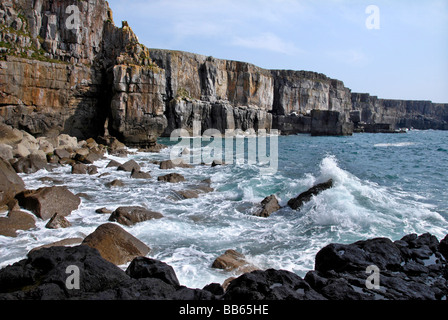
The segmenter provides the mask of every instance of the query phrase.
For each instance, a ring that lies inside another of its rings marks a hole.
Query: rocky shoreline
[[[359,300],[446,300],[448,293],[448,234],[442,241],[428,233],[420,235],[412,234],[395,241],[384,238],[369,239],[349,244],[330,244],[320,250],[315,257],[315,269],[308,272],[304,278],[285,270],[261,270],[247,261],[241,253],[230,249],[217,258],[211,267],[229,272],[229,278],[223,283],[212,283],[201,289],[184,287],[180,284],[172,267],[164,262],[149,258],[152,249],[120,226],[131,226],[152,219],[163,219],[163,214],[138,206],[127,206],[110,210],[98,207],[97,213],[110,215],[107,223],[99,225],[95,231],[83,238],[65,239],[30,250],[26,258],[0,270],[0,299],[5,300],[147,300]],[[46,221],[46,228],[69,228],[70,224],[65,218],[80,205],[82,195],[74,194],[64,186],[46,187],[28,191],[18,173],[28,173],[70,165],[72,174],[86,177],[97,174],[95,162],[107,153],[123,156],[123,163],[111,160],[108,166],[127,173],[134,179],[149,179],[151,173],[141,171],[139,164],[125,158],[128,151],[122,143],[110,136],[82,141],[63,134],[52,138],[36,138],[23,131],[0,124],[0,176],[0,208],[8,215],[0,218],[0,236],[15,237],[17,231],[34,229],[37,220]],[[314,187],[287,202],[290,207],[296,208],[316,194],[332,187],[332,180]],[[274,194],[263,200],[255,215],[266,218],[281,208]],[[202,193],[213,192],[209,180],[204,180],[194,189],[178,192],[181,198],[195,198]],[[79,288],[68,289],[69,268],[75,266],[79,269]],[[371,273],[365,271],[372,266],[378,269],[378,287],[368,286]],[[183,176],[172,173],[160,176],[158,180],[174,183],[184,180]],[[160,168],[176,168],[171,161],[157,162]],[[120,180],[114,180],[103,188],[119,188]],[[118,267],[130,263],[126,270]],[[191,167],[180,163],[181,167]]]

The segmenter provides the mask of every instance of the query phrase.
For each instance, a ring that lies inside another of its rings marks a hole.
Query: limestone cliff
[[[105,0],[82,1],[78,0],[5,0],[0,3],[0,121],[38,136],[65,133],[84,139],[103,135],[105,129],[130,146],[151,146],[160,135],[169,136],[174,129],[183,128],[195,134],[200,134],[207,129],[239,129],[243,130],[278,129],[284,134],[304,133],[321,134],[351,134],[352,123],[365,129],[370,125],[385,124],[391,127],[413,127],[423,129],[448,129],[448,105],[434,104],[428,101],[385,100],[365,94],[352,93],[342,82],[314,72],[282,70],[266,70],[245,62],[223,60],[185,52],[155,49],[149,49],[140,44],[137,37],[125,21],[120,28],[115,26],[110,8]],[[201,124],[199,132],[193,132],[195,120]]]

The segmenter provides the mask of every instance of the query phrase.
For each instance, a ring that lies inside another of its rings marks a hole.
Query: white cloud
[[[256,36],[243,38],[244,37],[235,37],[232,42],[232,45],[237,46],[253,49],[265,50],[284,54],[289,55],[295,55],[305,52],[296,46],[293,42],[284,40],[272,33],[267,32]]]
[[[352,66],[364,66],[369,62],[369,58],[368,57],[362,50],[354,49],[349,49],[345,50],[331,51],[327,53],[328,57],[340,63],[343,63]]]

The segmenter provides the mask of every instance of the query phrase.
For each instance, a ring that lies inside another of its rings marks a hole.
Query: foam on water
[[[210,268],[214,259],[228,249],[234,249],[245,254],[248,260],[263,269],[270,268],[289,270],[304,276],[307,271],[313,269],[315,255],[325,245],[332,242],[347,243],[374,237],[401,238],[404,234],[430,232],[440,238],[447,234],[448,223],[438,211],[440,207],[427,203],[424,194],[413,194],[401,186],[387,185],[357,177],[339,163],[341,155],[318,153],[314,156],[314,164],[299,160],[289,163],[292,153],[283,156],[277,175],[264,175],[256,165],[237,164],[214,167],[199,165],[192,169],[184,168],[162,170],[150,160],[169,159],[170,147],[159,153],[138,153],[130,156],[142,165],[142,171],[151,171],[152,179],[146,180],[130,179],[129,174],[105,167],[112,158],[123,163],[126,159],[109,156],[95,163],[99,168],[97,176],[71,175],[69,166],[59,167],[50,172],[42,171],[29,175],[22,175],[27,187],[33,189],[44,186],[65,185],[74,193],[85,193],[88,197],[83,199],[80,207],[67,218],[73,225],[68,229],[49,230],[44,227],[46,222],[38,221],[35,230],[20,232],[17,238],[0,237],[0,268],[23,258],[34,247],[67,238],[84,237],[95,230],[100,224],[108,222],[108,215],[95,214],[95,208],[106,207],[112,210],[123,205],[141,205],[164,214],[164,219],[147,221],[125,229],[151,247],[149,256],[163,261],[173,266],[182,285],[200,288],[211,282],[222,282],[234,274]],[[286,206],[266,219],[253,216],[254,211],[264,197],[275,193],[281,205],[285,206],[288,200],[318,183],[326,181],[330,178],[334,180],[334,187],[314,197],[299,210],[295,211]],[[192,188],[205,178],[211,178],[214,192],[200,195],[197,199],[179,200],[174,191]],[[157,182],[157,176],[177,171],[186,177],[186,182],[175,184]],[[104,184],[115,179],[121,179],[126,185],[121,188],[106,188]],[[327,147],[313,142],[321,140],[310,140],[309,150],[319,150]],[[281,137],[298,142],[308,138],[300,137]],[[50,176],[53,180],[38,180]],[[98,177],[108,172],[110,176]],[[345,140],[336,141],[345,145]]]

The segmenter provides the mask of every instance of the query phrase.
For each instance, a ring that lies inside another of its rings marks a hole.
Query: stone
[[[99,208],[95,210],[96,213],[103,214],[111,214],[113,211],[104,207],[103,208]]]
[[[69,152],[65,149],[55,149],[54,152],[54,154],[58,156],[61,159],[67,158],[71,158],[71,153]]]
[[[46,154],[52,153],[54,152],[54,148],[53,144],[44,137],[38,137],[37,140],[39,146],[39,150],[43,151],[45,155]]]
[[[440,241],[440,253],[444,256],[447,261],[448,259],[448,234],[445,238]]]
[[[139,172],[141,169],[141,167],[133,160],[129,160],[123,164],[119,166],[118,166],[117,170],[120,171],[132,172],[132,170],[135,170]]]
[[[167,264],[163,262],[145,257],[136,257],[131,263],[126,270],[126,274],[135,279],[148,278],[156,278],[161,280],[170,285],[177,287],[181,286],[173,268]]]
[[[317,195],[324,191],[333,187],[333,180],[331,179],[326,182],[319,184],[300,194],[299,196],[288,201],[288,206],[295,210],[300,209],[303,204],[311,200],[312,197]]]
[[[94,175],[98,173],[98,167],[97,167],[94,165],[90,165],[89,167],[88,165],[87,172],[90,175]]]
[[[150,249],[148,246],[117,225],[112,223],[107,223],[101,225],[92,233],[85,238],[82,244],[97,249],[103,258],[116,265],[121,265],[131,261],[135,258],[141,256],[145,256],[149,253]]]
[[[78,148],[78,141],[76,137],[73,137],[66,134],[62,134],[57,137],[57,146],[64,149],[69,149],[74,150]]]
[[[135,171],[137,170],[133,169],[130,177],[136,179],[150,179],[151,177],[151,175],[149,173],[140,171]]]
[[[222,300],[241,301],[276,300],[284,301],[287,300],[326,300],[324,296],[315,291],[306,281],[294,273],[283,270],[268,269],[264,271],[258,270],[244,274],[230,282],[227,287]]]
[[[0,158],[0,206],[6,204],[15,197],[16,194],[25,190],[25,185],[23,181],[8,161],[6,161],[2,158]]]
[[[86,165],[82,163],[76,163],[72,165],[72,168],[71,173],[74,174],[87,174],[87,165]]]
[[[45,226],[45,227],[49,229],[53,229],[66,228],[71,226],[71,223],[63,216],[57,213],[53,215],[53,216],[48,222]]]
[[[118,167],[122,165],[122,164],[117,161],[113,160],[111,160],[106,167],[107,168],[114,167]]]
[[[261,203],[261,208],[254,214],[255,216],[264,217],[268,217],[273,213],[277,211],[281,208],[275,195],[273,195],[266,197]]]
[[[115,210],[109,218],[109,221],[115,221],[123,225],[131,226],[137,223],[149,220],[156,219],[160,219],[164,216],[158,212],[154,212],[142,207],[134,206],[128,207],[120,207]]]
[[[63,216],[67,216],[74,210],[78,209],[81,202],[80,197],[75,195],[64,186],[55,186],[53,187],[45,187],[34,190],[27,190],[19,193],[16,197],[19,202],[20,206],[34,213],[38,217],[44,220],[50,219],[57,213]]]
[[[44,169],[49,171],[50,170],[48,164],[46,160],[42,159],[40,155],[32,154],[31,154],[26,157],[23,157],[13,164],[13,166],[17,173],[28,173],[26,174],[34,173],[40,170]]]
[[[170,169],[174,169],[176,167],[172,161],[170,160],[165,160],[160,162],[159,168],[165,170]]]
[[[163,176],[159,176],[158,179],[158,181],[162,181],[172,183],[176,183],[185,181],[185,178],[180,174],[175,173],[171,173]]]
[[[0,158],[4,158],[3,159],[8,161],[12,159],[13,159],[14,155],[13,154],[13,149],[10,145],[4,144],[0,144]]]
[[[18,144],[23,138],[23,133],[19,130],[12,127],[3,123],[0,123],[0,144],[6,144],[12,146]]]
[[[35,227],[35,219],[29,214],[25,212],[17,210],[15,210],[8,213],[7,217],[0,217],[0,235],[8,237],[17,237],[17,230],[29,230]]]
[[[212,264],[212,268],[221,269],[228,271],[233,271],[239,273],[244,273],[253,271],[258,269],[257,267],[246,261],[245,256],[237,251],[231,249],[228,250],[222,255],[215,259]]]
[[[110,188],[117,187],[122,187],[126,185],[121,181],[122,180],[116,179],[112,181],[105,184],[106,186]]]

